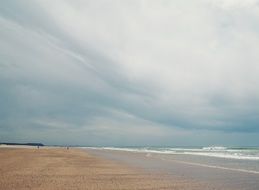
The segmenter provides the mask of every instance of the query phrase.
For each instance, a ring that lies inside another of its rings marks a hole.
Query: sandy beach
[[[174,178],[165,173],[157,172],[150,172],[111,161],[100,157],[94,156],[86,151],[78,149],[52,148],[0,148],[0,189],[9,190],[30,189],[34,190],[58,189],[62,190],[67,189],[71,190],[76,189],[106,190],[119,189],[130,189],[128,190],[139,189],[143,190],[150,189],[176,189],[206,189],[209,188],[193,181],[189,181],[182,179]]]

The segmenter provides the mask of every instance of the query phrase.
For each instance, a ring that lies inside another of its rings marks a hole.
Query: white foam
[[[145,153],[150,153],[165,154],[171,154],[175,153],[175,151],[169,150],[155,150],[144,148],[125,148],[109,147],[103,147],[101,148],[96,148],[98,149],[109,150],[124,151],[130,152]]]
[[[213,150],[211,151],[216,150],[214,151],[222,150],[226,150],[227,148],[228,147],[216,146],[211,146],[209,147],[204,147],[201,149],[206,150]]]
[[[175,162],[185,164],[196,166],[211,168],[218,169],[233,171],[240,172],[250,173],[255,174],[259,174],[259,171],[250,170],[235,168],[231,168],[227,167],[219,166],[204,164],[197,163],[191,162],[182,161],[170,159],[170,160],[168,159],[160,158],[161,160]]]
[[[123,151],[141,153],[150,153],[159,154],[182,154],[193,155],[202,156],[213,157],[229,159],[250,160],[259,160],[259,151],[257,150],[240,150],[228,149],[225,147],[205,147],[200,149],[176,148],[163,148],[159,149],[145,148],[128,148],[108,147],[89,147],[87,148],[96,149],[110,150],[117,151]]]
[[[246,160],[259,160],[259,156],[246,155],[242,155],[237,153],[232,154],[222,153],[213,153],[197,152],[186,152],[183,154],[195,155],[204,156],[213,157],[233,159]]]

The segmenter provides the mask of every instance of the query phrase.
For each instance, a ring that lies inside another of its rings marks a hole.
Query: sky
[[[12,0],[8,1],[0,0],[0,142],[40,142],[45,144],[95,146],[208,146],[212,145],[233,146],[259,146],[259,0],[160,0],[100,0],[96,1],[80,0]]]

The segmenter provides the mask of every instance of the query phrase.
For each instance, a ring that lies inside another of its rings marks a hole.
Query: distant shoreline
[[[42,143],[12,143],[0,142],[0,145],[6,145],[21,146],[46,146]]]

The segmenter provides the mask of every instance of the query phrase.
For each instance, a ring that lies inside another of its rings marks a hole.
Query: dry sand
[[[22,189],[45,190],[67,190],[65,189],[74,190],[84,189],[99,190],[115,190],[119,189],[136,190],[142,190],[151,189],[155,190],[162,189],[204,189],[201,185],[192,181],[188,181],[181,179],[173,178],[165,174],[157,173],[150,173],[134,168],[97,157],[93,156],[85,151],[78,149],[71,149],[67,150],[62,148],[43,148],[39,149],[35,148],[0,148],[0,190],[18,190]]]

